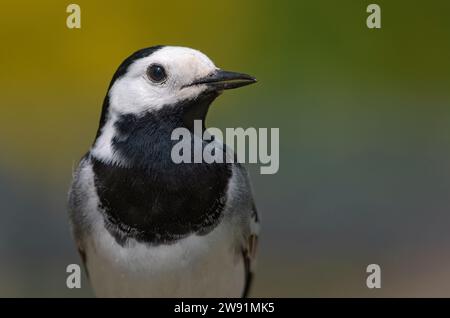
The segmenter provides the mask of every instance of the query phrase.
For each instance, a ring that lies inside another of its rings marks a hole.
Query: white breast
[[[241,255],[235,248],[231,228],[224,222],[206,236],[193,235],[170,245],[151,246],[135,242],[132,247],[123,247],[117,244],[114,239],[104,227],[98,226],[94,232],[96,237],[87,240],[87,262],[91,283],[97,296],[102,297],[241,297],[244,286],[245,278],[244,266]]]
[[[84,160],[81,164],[77,174],[75,187],[82,202],[78,210],[80,216],[72,219],[74,227],[78,229],[78,238],[86,255],[86,264],[92,286],[97,296],[104,297],[241,297],[245,283],[245,271],[241,251],[240,251],[243,223],[240,215],[225,212],[224,219],[214,230],[205,236],[192,235],[169,245],[153,246],[137,242],[131,239],[128,245],[123,246],[119,245],[105,227],[103,216],[98,209],[99,201],[95,188],[93,171],[89,160]],[[234,197],[232,192],[229,197]]]

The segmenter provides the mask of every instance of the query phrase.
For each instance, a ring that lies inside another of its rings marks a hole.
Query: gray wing
[[[234,213],[238,214],[240,222],[241,228],[239,243],[239,250],[243,258],[245,269],[245,283],[242,297],[247,297],[251,287],[253,277],[259,231],[259,217],[253,198],[251,185],[248,174],[244,167],[239,164],[233,164],[233,176],[229,190],[232,197],[231,202],[231,208]]]
[[[244,290],[242,296],[244,298],[248,297],[253,278],[254,264],[256,258],[256,254],[258,239],[258,234],[256,230],[254,233],[250,233],[246,241],[243,245],[242,250],[246,275],[245,280]],[[259,225],[258,213],[254,205],[252,212],[252,221]]]
[[[88,186],[93,186],[93,178],[91,181],[89,174],[91,170],[89,153],[82,158],[78,167],[73,174],[73,180],[68,196],[68,209],[69,219],[71,224],[72,232],[78,252],[82,260],[86,272],[88,277],[86,254],[84,240],[89,230],[89,224],[86,219],[85,210],[86,206],[89,202]]]

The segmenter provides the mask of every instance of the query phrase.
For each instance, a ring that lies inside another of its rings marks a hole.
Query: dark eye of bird
[[[159,83],[165,80],[167,77],[165,70],[161,65],[155,64],[153,64],[149,66],[147,70],[147,75],[151,81],[152,80],[154,82]]]

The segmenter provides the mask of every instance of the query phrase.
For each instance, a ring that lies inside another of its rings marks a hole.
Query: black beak
[[[213,89],[219,91],[237,88],[255,83],[257,80],[253,77],[249,75],[240,73],[225,71],[218,69],[211,74],[203,78],[197,80],[187,86],[204,84]]]

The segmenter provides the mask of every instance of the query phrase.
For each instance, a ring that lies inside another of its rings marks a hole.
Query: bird
[[[254,271],[260,222],[254,199],[249,175],[243,165],[237,162],[189,163],[174,163],[170,155],[175,141],[171,139],[171,132],[178,128],[187,128],[191,134],[194,120],[205,121],[209,108],[215,99],[225,91],[255,83],[256,79],[250,75],[222,70],[215,65],[208,56],[197,50],[185,47],[159,45],[138,50],[123,61],[114,74],[103,102],[98,129],[89,151],[83,156],[74,172],[68,198],[68,212],[73,236],[91,286],[96,297],[156,297],[160,298],[197,297],[248,297]],[[212,140],[219,145],[226,147],[220,140]],[[202,147],[209,142],[202,140]]]

